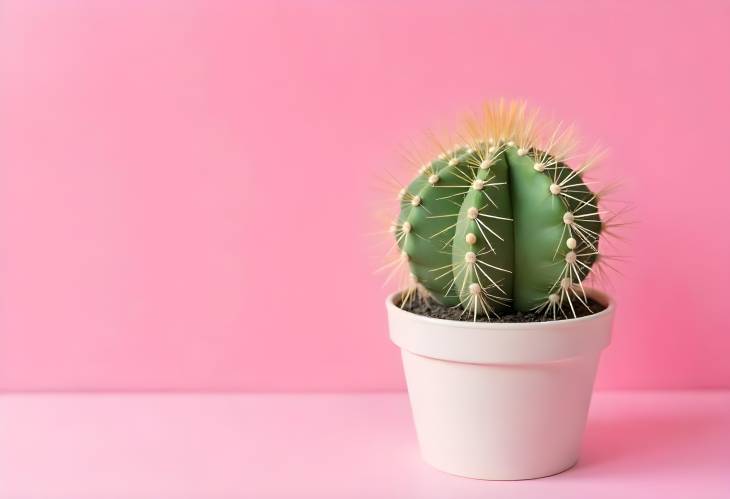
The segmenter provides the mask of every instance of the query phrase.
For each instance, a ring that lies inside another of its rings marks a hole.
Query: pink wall
[[[601,387],[730,387],[730,316],[727,311],[730,169],[728,162],[730,8],[726,2],[542,2],[533,1],[445,4],[329,2],[135,2],[6,0],[0,13],[0,300],[0,388],[7,390],[82,389],[351,390],[403,388],[398,353],[386,338],[381,277],[375,275],[368,231],[375,174],[398,165],[397,148],[430,127],[440,127],[485,98],[519,96],[559,117],[575,121],[588,142],[599,141],[611,149],[605,176],[622,180],[638,226],[630,233],[629,260],[613,286],[620,306],[613,345],[605,356],[598,382]]]

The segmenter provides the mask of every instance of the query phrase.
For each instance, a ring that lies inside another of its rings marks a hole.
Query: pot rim
[[[444,326],[478,330],[538,330],[548,328],[553,328],[557,326],[578,324],[602,319],[603,317],[613,315],[615,308],[615,302],[609,294],[591,287],[584,287],[585,291],[590,297],[607,307],[603,310],[593,314],[577,318],[559,319],[551,321],[529,322],[510,322],[512,323],[462,321],[429,317],[404,310],[393,302],[403,291],[398,291],[388,295],[386,299],[386,306],[390,313],[403,314],[409,316],[409,320],[414,320],[430,324],[436,324]]]

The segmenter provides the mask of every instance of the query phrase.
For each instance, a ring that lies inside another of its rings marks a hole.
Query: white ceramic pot
[[[386,301],[391,340],[400,347],[414,421],[423,459],[436,468],[454,474],[474,478],[500,480],[530,479],[556,474],[576,464],[591,397],[594,379],[601,352],[609,344],[614,305],[606,295],[590,289],[589,296],[609,306],[601,312],[583,318],[535,323],[495,323],[450,321],[425,317],[402,310],[392,302],[398,294],[390,295]]]

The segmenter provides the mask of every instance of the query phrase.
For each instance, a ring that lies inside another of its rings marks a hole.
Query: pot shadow
[[[611,416],[602,415],[588,420],[583,442],[581,456],[576,466],[566,474],[576,477],[583,473],[595,474],[603,471],[622,474],[645,473],[656,470],[665,473],[673,469],[685,470],[689,462],[694,467],[700,467],[704,464],[712,467],[720,464],[717,453],[724,452],[721,442],[727,441],[730,425],[727,416],[719,413],[676,410],[661,414],[616,413]]]

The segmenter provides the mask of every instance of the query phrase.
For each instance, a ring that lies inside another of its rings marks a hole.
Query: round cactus
[[[412,282],[442,304],[461,307],[467,315],[492,317],[510,309],[518,311],[544,310],[546,314],[576,314],[576,306],[589,306],[583,283],[598,255],[599,237],[603,228],[598,205],[598,197],[583,183],[582,174],[594,161],[589,160],[573,171],[566,163],[569,147],[568,133],[560,128],[539,145],[535,114],[527,115],[524,103],[486,105],[483,118],[469,124],[469,138],[466,143],[442,152],[437,158],[421,166],[415,179],[399,193],[400,213],[393,227],[402,262],[408,262]]]

